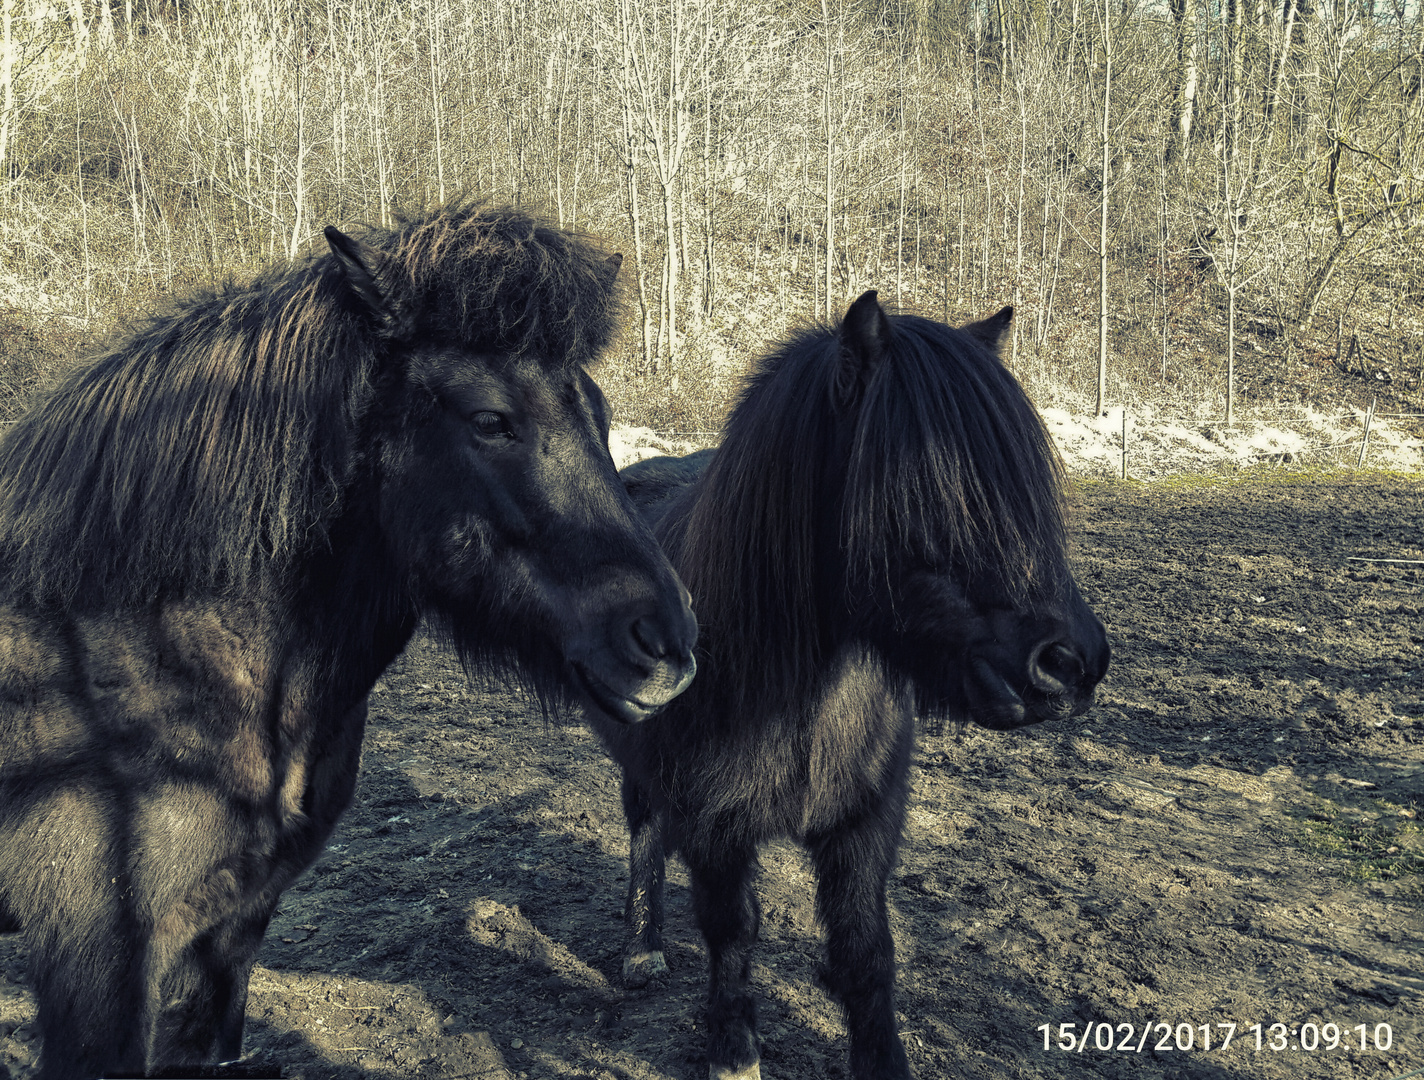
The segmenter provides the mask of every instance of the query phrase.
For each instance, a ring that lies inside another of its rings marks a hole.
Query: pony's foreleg
[[[752,886],[757,863],[754,848],[728,848],[712,853],[683,850],[691,880],[694,912],[708,948],[710,981],[706,1018],[708,1030],[707,1056],[710,1080],[760,1080],[755,1003],[748,990],[751,951],[759,934],[760,908]]]
[[[143,994],[131,922],[104,896],[80,897],[70,893],[67,909],[56,903],[56,909],[71,917],[67,926],[57,926],[61,919],[49,919],[29,928],[33,985],[38,1005],[38,1025],[41,1036],[39,1080],[83,1080],[114,1073],[137,1073],[143,1069]],[[76,928],[74,917],[83,915],[92,921]]]
[[[826,933],[828,962],[822,974],[828,988],[844,1007],[850,1039],[851,1074],[854,1080],[907,1080],[912,1075],[898,1031],[894,1000],[895,958],[885,899],[886,882],[896,854],[903,818],[904,797],[887,796],[879,809],[852,823],[807,838],[807,846],[818,874],[817,909]]]
[[[232,1062],[241,1058],[250,972],[275,905],[275,895],[270,902],[266,898],[231,916],[198,937],[175,957],[162,978],[163,1005],[155,1023],[147,1055],[149,1069],[213,1062]]]
[[[647,985],[651,979],[667,972],[662,935],[664,912],[666,820],[652,806],[646,792],[625,772],[622,785],[622,801],[630,835],[629,882],[625,914],[629,934],[622,971],[625,987],[636,988]]]
[[[235,1062],[243,1056],[242,1049],[249,981],[256,956],[276,905],[274,901],[250,913],[247,917],[234,919],[215,936],[212,948],[223,972],[221,983],[224,1007],[217,1015],[218,1023],[215,1058],[220,1063]]]

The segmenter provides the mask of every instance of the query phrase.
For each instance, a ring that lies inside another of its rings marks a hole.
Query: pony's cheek
[[[460,440],[454,452],[444,448],[450,444],[421,445],[430,440],[416,439],[387,476],[385,496],[387,519],[393,531],[427,536],[439,531],[446,556],[464,560],[463,552],[495,546],[519,546],[535,539],[537,520],[548,499],[528,479],[519,454],[479,445],[477,440]]]

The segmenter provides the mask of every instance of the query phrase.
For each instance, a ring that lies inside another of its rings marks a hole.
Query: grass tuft
[[[1366,803],[1344,808],[1332,800],[1320,799],[1298,820],[1297,836],[1308,852],[1335,860],[1342,877],[1354,882],[1396,882],[1395,898],[1424,903],[1424,829],[1418,822],[1416,806],[1403,806],[1384,798],[1373,798]]]

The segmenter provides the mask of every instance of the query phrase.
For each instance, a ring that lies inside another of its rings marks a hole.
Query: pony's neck
[[[348,491],[344,510],[332,523],[327,534],[328,544],[309,552],[292,574],[294,602],[289,603],[295,631],[312,639],[332,642],[334,668],[351,671],[354,680],[366,683],[363,694],[386,667],[404,648],[418,624],[417,600],[410,592],[406,577],[386,549],[379,532],[369,526],[374,514],[369,505],[376,481],[370,477],[359,477]]]

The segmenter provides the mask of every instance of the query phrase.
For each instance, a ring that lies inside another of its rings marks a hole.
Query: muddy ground
[[[1424,910],[1417,877],[1362,879],[1303,837],[1311,813],[1327,837],[1391,836],[1381,867],[1418,866],[1424,793],[1424,567],[1348,562],[1349,556],[1424,560],[1424,483],[1340,473],[1279,482],[1076,485],[1079,582],[1109,627],[1116,656],[1095,710],[1071,722],[1010,733],[925,731],[917,755],[910,822],[890,893],[901,966],[901,1026],[919,1078],[1391,1078],[1424,1067]],[[670,983],[656,990],[624,991],[618,978],[626,845],[614,768],[579,725],[548,725],[515,696],[469,688],[448,655],[420,638],[377,688],[357,800],[321,862],[285,896],[253,975],[248,1042],[255,1064],[290,1078],[663,1080],[701,1077],[703,954],[678,868],[670,879]],[[844,1027],[813,976],[819,950],[808,866],[795,848],[764,853],[764,934],[753,976],[762,1004],[766,1080],[816,1080],[846,1076]],[[0,1076],[30,1077],[37,1049],[18,939],[0,940]]]

